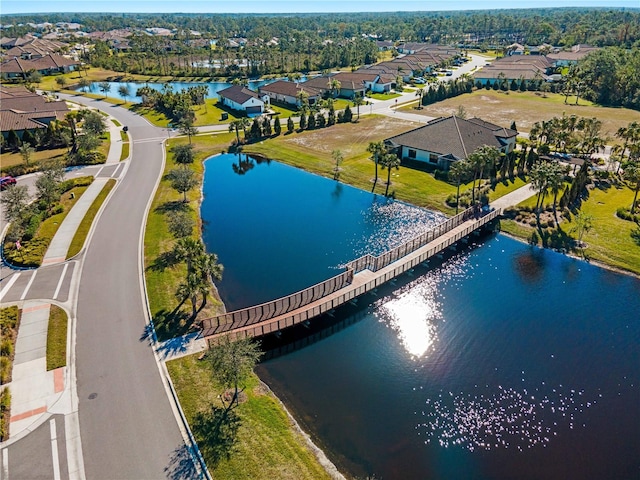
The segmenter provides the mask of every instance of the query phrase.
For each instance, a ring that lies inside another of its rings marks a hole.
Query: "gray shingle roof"
[[[259,94],[252,90],[251,90],[244,86],[238,85],[234,85],[227,88],[216,93],[221,97],[223,97],[242,105],[251,98],[259,98]]]
[[[455,116],[438,118],[431,121],[424,126],[385,140],[395,145],[436,153],[442,155],[452,155],[460,160],[465,158],[479,147],[485,145],[501,148],[503,146],[499,139],[504,137],[505,133],[513,132],[513,135],[509,134],[507,138],[518,134],[512,130],[502,128],[479,119],[466,120]]]

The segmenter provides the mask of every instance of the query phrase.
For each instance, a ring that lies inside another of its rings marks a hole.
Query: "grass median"
[[[61,367],[66,366],[67,350],[67,333],[68,317],[66,312],[61,308],[56,305],[51,305],[50,310],[47,335],[47,342],[46,355],[47,371],[53,370]]]
[[[96,215],[110,191],[112,190],[116,183],[115,179],[110,179],[106,184],[93,202],[76,231],[66,256],[67,259],[71,258],[79,253],[83,247],[87,236]]]
[[[199,233],[201,226],[199,211],[200,198],[200,189],[193,189],[187,193],[188,203],[182,201],[183,196],[171,187],[171,183],[167,176],[168,172],[177,167],[171,153],[167,153],[165,168],[149,212],[145,233],[145,277],[150,308],[158,339],[164,340],[187,333],[193,324],[186,304],[177,310],[178,302],[175,294],[179,285],[183,281],[186,274],[186,267],[183,262],[167,267],[164,261],[173,249],[175,242],[168,229],[167,222],[167,215],[176,210],[187,212],[194,219]],[[228,133],[216,135],[200,135],[192,138],[195,154],[195,161],[190,167],[195,173],[197,180],[201,185],[204,171],[203,160],[228,148],[235,135]],[[217,308],[211,300],[207,307],[199,313],[197,319],[218,314]],[[189,142],[185,137],[171,139],[167,144],[168,151],[174,145]]]
[[[331,478],[307,446],[303,437],[295,428],[277,399],[259,381],[254,374],[245,390],[247,401],[242,403],[226,415],[218,396],[224,390],[212,380],[209,363],[193,355],[168,362],[167,367],[177,391],[182,408],[213,478],[217,479],[260,478],[270,478],[282,480],[313,480]]]

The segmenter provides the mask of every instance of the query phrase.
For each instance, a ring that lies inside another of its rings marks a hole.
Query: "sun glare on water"
[[[435,322],[441,315],[436,297],[435,285],[428,282],[422,282],[401,293],[396,297],[384,302],[378,310],[378,314],[398,333],[398,337],[409,354],[415,357],[424,357],[437,339]]]

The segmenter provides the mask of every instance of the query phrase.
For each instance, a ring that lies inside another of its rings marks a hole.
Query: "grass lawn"
[[[397,93],[368,93],[366,97],[378,100],[389,100],[395,98],[402,96],[401,95]]]
[[[334,163],[331,154],[333,150],[340,149],[344,157],[339,181],[370,191],[373,187],[374,165],[366,151],[369,142],[378,141],[393,135],[407,131],[416,126],[413,122],[387,117],[374,115],[362,117],[358,123],[340,124],[322,129],[284,135],[265,141],[244,146],[243,153],[258,153],[268,157],[332,179]],[[390,193],[395,192],[396,198],[421,206],[453,214],[454,210],[444,204],[447,194],[455,193],[455,186],[434,179],[433,174],[403,167],[392,171]],[[379,179],[374,192],[384,195],[387,172],[379,168]]]
[[[480,89],[469,94],[465,94],[426,106],[421,110],[414,110],[410,107],[403,107],[413,112],[433,117],[454,115],[460,105],[464,106],[469,118],[478,117],[501,126],[509,127],[514,120],[519,131],[528,132],[534,123],[543,120],[547,120],[555,116],[562,116],[563,111],[569,115],[573,114],[584,117],[596,117],[603,122],[603,132],[612,138],[617,129],[633,121],[640,121],[640,112],[623,108],[602,107],[581,99],[578,106],[574,105],[575,97],[569,97],[569,105],[564,104],[564,95],[547,93],[547,99],[537,92],[501,92],[490,90]],[[613,138],[608,143],[615,143],[617,139]]]
[[[489,202],[493,201],[525,185],[526,183],[524,179],[520,177],[515,176],[513,180],[509,179],[502,181],[497,182],[495,186],[491,188],[489,195]]]
[[[572,253],[582,256],[583,253],[586,258],[640,275],[640,245],[635,242],[631,235],[632,231],[637,228],[635,223],[619,219],[616,215],[617,208],[624,206],[630,206],[633,198],[633,191],[626,186],[620,187],[612,186],[606,189],[595,188],[590,190],[589,198],[582,204],[581,211],[593,216],[592,230],[584,234],[583,240],[588,246],[584,251],[576,250]],[[511,220],[503,220],[500,225],[503,231],[523,239],[528,240],[536,229]],[[571,231],[573,227],[573,221],[562,221],[560,226],[564,233],[577,239],[577,234]],[[521,207],[534,207],[536,200],[535,196],[517,205]],[[545,205],[551,203],[552,199],[548,194],[545,198]]]
[[[306,445],[300,433],[294,429],[291,422],[275,397],[260,385],[256,375],[252,377],[245,391],[249,399],[232,410],[222,428],[216,426],[224,418],[222,405],[217,395],[224,393],[222,388],[214,383],[209,372],[209,364],[193,355],[168,362],[167,366],[186,417],[213,478],[221,480],[254,479],[304,480],[329,479],[329,476]]]
[[[145,233],[145,272],[148,297],[156,332],[161,341],[186,333],[192,327],[192,322],[186,321],[190,315],[190,307],[187,301],[179,311],[175,310],[178,304],[175,293],[186,273],[185,264],[179,264],[172,267],[163,267],[163,260],[168,252],[172,251],[175,241],[168,231],[167,222],[167,212],[181,210],[189,213],[196,222],[198,233],[200,229],[199,207],[200,189],[194,189],[187,193],[188,203],[183,203],[181,194],[172,189],[165,174],[176,167],[172,154],[167,153],[165,172],[159,185],[149,212]],[[196,155],[192,167],[201,185],[204,167],[202,161],[212,155],[227,149],[235,135],[230,133],[214,135],[200,135],[192,138]],[[211,296],[207,307],[199,313],[199,319],[214,315],[219,312]],[[174,138],[167,142],[168,148],[179,143],[187,143],[187,138]]]
[[[81,177],[74,180],[79,185],[62,194],[59,204],[64,208],[62,212],[51,216],[43,221],[40,225],[34,237],[30,240],[21,242],[22,246],[21,250],[16,250],[14,242],[5,241],[4,246],[4,254],[6,259],[11,263],[17,266],[34,267],[40,266],[49,245],[55,234],[69,212],[87,188],[92,181],[92,177]],[[73,192],[75,198],[70,198]]]
[[[47,361],[47,371],[62,367],[66,365],[67,329],[68,317],[65,311],[56,305],[51,305],[48,325],[46,357]]]
[[[67,253],[67,260],[78,254],[84,245],[86,238],[96,215],[105,199],[116,183],[115,179],[110,179],[93,202],[79,226],[75,234]]]
[[[59,148],[55,149],[38,150],[33,153],[30,160],[30,166],[34,166],[43,161],[50,160],[57,160],[64,161],[66,158],[67,148]],[[0,154],[0,172],[4,172],[9,168],[25,164],[22,155],[18,152],[4,152]]]

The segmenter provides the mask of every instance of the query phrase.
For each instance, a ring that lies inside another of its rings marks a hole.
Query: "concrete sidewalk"
[[[491,206],[496,209],[505,209],[514,206],[527,199],[537,194],[536,190],[529,184],[527,184],[522,187],[503,196],[494,201],[490,202]]]
[[[47,331],[51,304],[40,301],[28,301],[23,305],[21,320],[15,348],[15,354],[12,375],[12,381],[9,386],[12,395],[10,424],[9,428],[10,439],[22,433],[28,433],[48,418],[55,406],[55,410],[59,410],[61,405],[56,405],[61,401],[68,381],[68,367],[63,367],[47,372],[46,357]]]
[[[109,179],[107,178],[95,178],[92,183],[78,200],[63,221],[51,242],[43,259],[42,266],[64,262],[71,243],[79,226],[93,202]]]

